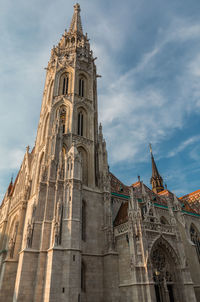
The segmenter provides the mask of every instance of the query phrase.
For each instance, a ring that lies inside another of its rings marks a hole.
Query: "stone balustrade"
[[[143,224],[143,228],[147,231],[152,231],[162,233],[167,233],[172,234],[174,233],[173,226],[171,225],[158,223],[156,222],[144,221]]]
[[[173,226],[172,225],[162,224],[157,222],[143,221],[143,227],[148,233],[148,231],[152,232],[161,233],[170,234],[174,234]],[[127,222],[122,224],[121,224],[117,226],[114,228],[114,232],[115,236],[119,236],[123,234],[128,232],[129,227],[129,223]]]

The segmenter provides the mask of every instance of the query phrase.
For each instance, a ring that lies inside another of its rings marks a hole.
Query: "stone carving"
[[[32,242],[34,227],[35,215],[36,209],[35,202],[32,207],[32,215],[30,223],[29,221],[27,227],[26,240],[26,244],[27,248],[31,248],[32,246]]]
[[[59,235],[59,227],[57,222],[55,222],[54,229],[55,243],[56,246],[58,246],[60,241],[59,238],[60,240]]]
[[[63,205],[60,199],[59,200],[57,203],[55,216],[54,229],[54,245],[57,246],[61,244],[62,234],[62,225],[63,209]]]
[[[15,242],[13,238],[12,237],[9,241],[8,249],[9,257],[12,259],[14,255],[14,252]]]
[[[32,246],[32,242],[33,228],[31,224],[29,223],[28,222],[27,231],[27,248],[30,248]]]

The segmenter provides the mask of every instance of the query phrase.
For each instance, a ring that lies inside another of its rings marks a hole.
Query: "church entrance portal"
[[[169,252],[166,248],[166,247],[161,244],[158,243],[153,249],[151,253],[151,260],[153,271],[153,277],[155,292],[156,302],[176,302],[177,292],[178,288],[177,287],[177,277],[178,273],[176,267],[176,263],[175,263],[173,258],[169,253]]]

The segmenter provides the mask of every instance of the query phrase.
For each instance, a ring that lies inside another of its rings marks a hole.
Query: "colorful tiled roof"
[[[179,198],[184,204],[186,206],[184,207],[191,208],[195,213],[200,214],[200,190],[198,190],[183,196]]]

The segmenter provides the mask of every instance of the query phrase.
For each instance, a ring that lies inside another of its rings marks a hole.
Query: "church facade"
[[[95,61],[87,35],[83,33],[80,14],[80,6],[76,3],[70,27],[63,35],[57,46],[53,47],[48,65],[36,142],[32,151],[27,147],[21,167],[15,181],[10,183],[0,208],[0,301],[5,302],[65,302],[147,302],[195,302],[200,301],[200,213],[199,200],[192,204],[186,195],[180,199],[163,187],[163,180],[159,173],[151,150],[152,169],[151,190],[140,179],[131,186],[126,186],[109,171],[106,146],[101,127],[98,123],[97,81],[98,76]]]

